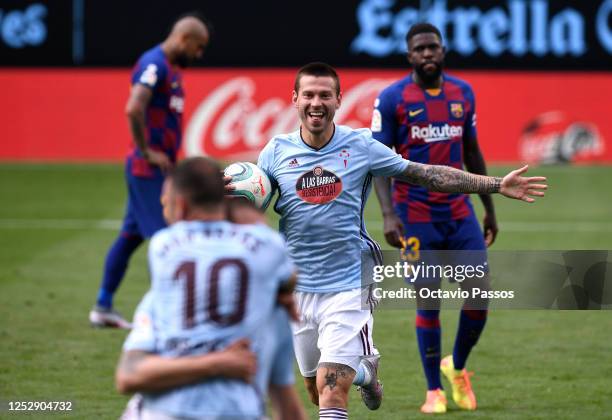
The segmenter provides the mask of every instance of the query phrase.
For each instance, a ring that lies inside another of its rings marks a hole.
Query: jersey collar
[[[306,143],[302,136],[302,129],[301,124],[298,132],[299,136],[300,139],[305,146],[314,151],[320,151],[330,144],[335,136],[336,130],[336,125],[334,122],[333,127],[332,137],[331,135],[329,139],[329,140],[319,148],[315,148],[311,146]]]

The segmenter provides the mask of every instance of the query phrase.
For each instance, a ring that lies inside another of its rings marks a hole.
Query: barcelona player
[[[376,139],[399,152],[403,157],[413,162],[448,166],[460,169],[464,168],[475,174],[486,175],[486,166],[477,141],[474,93],[468,83],[442,72],[445,53],[440,32],[434,25],[420,22],[411,27],[406,36],[408,48],[408,60],[413,69],[412,73],[383,90],[375,102],[371,128]],[[375,186],[383,214],[385,238],[390,245],[412,251],[435,250],[464,250],[481,251],[484,259],[486,247],[493,243],[498,231],[493,202],[489,193],[480,195],[485,211],[483,236],[468,195],[432,192],[422,187],[397,180],[393,182],[392,196],[390,178],[375,179]],[[477,309],[463,307],[452,355],[441,360],[441,335],[438,303],[432,308],[417,310],[416,323],[417,341],[428,386],[426,401],[420,410],[425,413],[445,413],[447,404],[440,377],[440,370],[449,378],[453,389],[453,399],[463,409],[476,410],[476,401],[465,365],[469,354],[481,335],[487,319],[486,305]]]
[[[180,69],[201,57],[209,41],[209,30],[202,17],[184,16],[177,21],[166,40],[143,54],[133,69],[131,91],[126,107],[126,111],[135,148],[127,157],[125,169],[128,192],[128,200],[122,228],[119,235],[108,252],[96,304],[88,316],[92,326],[103,327],[130,328],[130,324],[113,309],[113,297],[125,273],[130,257],[143,241],[165,226],[160,203],[161,190],[165,175],[176,161],[181,141],[181,123],[184,101]]]

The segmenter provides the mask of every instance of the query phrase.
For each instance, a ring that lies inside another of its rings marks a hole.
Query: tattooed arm
[[[422,164],[414,162],[410,162],[405,171],[395,178],[414,184],[423,186],[432,191],[452,193],[474,193],[485,194],[498,192],[507,197],[530,202],[536,201],[529,196],[545,196],[543,190],[547,189],[547,185],[538,183],[547,181],[545,177],[524,177],[520,176],[527,171],[528,167],[526,166],[511,172],[502,178],[473,174],[447,166]]]
[[[221,351],[195,356],[189,356],[174,358],[166,358],[141,351],[127,351],[122,354],[116,370],[116,386],[119,393],[150,392],[159,391],[199,381],[205,378],[218,376],[249,381],[256,371],[256,355],[249,350],[249,341],[244,339],[236,342]]]
[[[430,165],[413,162],[410,162],[407,168],[398,179],[414,184],[421,185],[432,191],[454,193],[497,193],[500,189],[502,178],[472,174],[464,171],[447,166],[437,165]]]

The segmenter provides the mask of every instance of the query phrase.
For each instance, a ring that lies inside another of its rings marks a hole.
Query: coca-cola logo
[[[287,96],[282,98],[271,94],[263,99],[255,100],[256,93],[260,96],[270,89],[266,82],[260,82],[257,77],[248,77],[244,76],[230,79],[221,84],[200,101],[188,123],[185,133],[185,151],[188,156],[207,155],[217,158],[237,160],[254,160],[268,141],[276,135],[296,130],[299,125],[297,112],[290,100],[290,92],[291,86],[287,86]],[[367,79],[343,91],[342,104],[335,117],[335,122],[357,128],[370,126],[373,102],[380,91],[394,80],[388,79]]]
[[[521,159],[529,162],[549,164],[573,162],[592,159],[602,155],[604,151],[604,145],[597,129],[592,123],[571,121],[562,111],[551,111],[539,115],[531,120],[524,128],[519,146]]]

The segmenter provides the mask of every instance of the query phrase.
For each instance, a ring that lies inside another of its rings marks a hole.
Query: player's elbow
[[[136,376],[137,375],[129,374],[119,369],[118,369],[115,376],[115,386],[118,392],[122,394],[131,394],[140,391],[140,385],[138,379]]]
[[[128,101],[125,108],[125,112],[126,116],[130,119],[136,119],[142,116],[144,116],[144,107],[143,107],[136,101]]]

